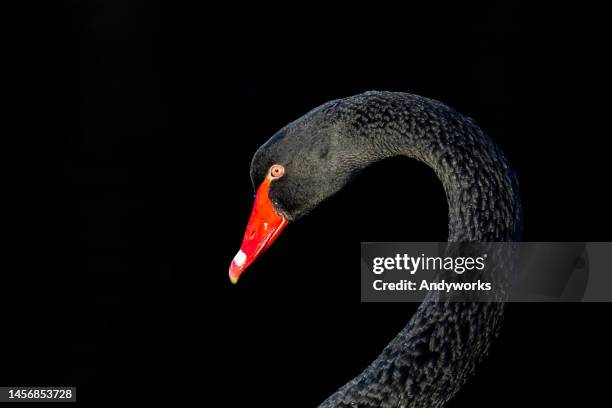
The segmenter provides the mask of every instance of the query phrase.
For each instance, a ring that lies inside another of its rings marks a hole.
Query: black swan
[[[279,131],[255,152],[251,167],[251,179],[257,190],[254,206],[240,250],[233,260],[229,270],[230,278],[234,284],[243,272],[278,236],[287,223],[297,219],[339,190],[361,170],[372,163],[392,156],[403,155],[422,161],[433,169],[443,184],[449,207],[449,241],[519,241],[522,228],[522,214],[516,179],[501,150],[474,121],[438,101],[406,93],[370,91],[362,94],[325,103]],[[487,352],[500,327],[504,308],[503,303],[483,302],[423,302],[404,329],[387,345],[381,354],[367,369],[328,398],[319,407],[440,407],[455,395]]]

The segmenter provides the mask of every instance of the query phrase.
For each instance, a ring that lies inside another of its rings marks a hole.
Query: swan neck
[[[449,241],[514,241],[520,238],[521,213],[516,177],[500,147],[471,119],[436,101],[411,95],[407,104],[391,104],[391,109],[385,108],[384,113],[370,114],[371,118],[362,121],[358,131],[365,144],[370,163],[396,156],[406,156],[427,164],[436,174],[444,188],[449,208]]]

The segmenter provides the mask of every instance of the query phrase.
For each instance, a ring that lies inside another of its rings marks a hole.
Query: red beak
[[[251,213],[241,247],[231,263],[229,270],[229,275],[231,282],[235,284],[241,275],[248,266],[275,241],[278,236],[287,224],[287,220],[281,215],[277,213],[269,199],[269,192],[271,179],[267,176],[258,189],[255,199],[254,206]]]

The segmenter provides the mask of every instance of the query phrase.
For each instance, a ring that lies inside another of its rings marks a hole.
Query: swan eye
[[[271,166],[270,171],[270,176],[272,179],[276,179],[282,177],[284,174],[285,170],[283,166],[278,164],[275,164]]]

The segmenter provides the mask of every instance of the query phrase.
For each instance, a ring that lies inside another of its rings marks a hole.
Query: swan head
[[[359,141],[347,137],[347,127],[333,109],[337,102],[333,101],[318,108],[280,130],[257,150],[252,160],[250,174],[253,185],[256,192],[255,201],[240,250],[232,261],[229,272],[231,282],[236,283],[242,273],[253,261],[271,245],[288,223],[299,219],[342,188],[363,166],[363,158],[356,153],[355,145]]]

